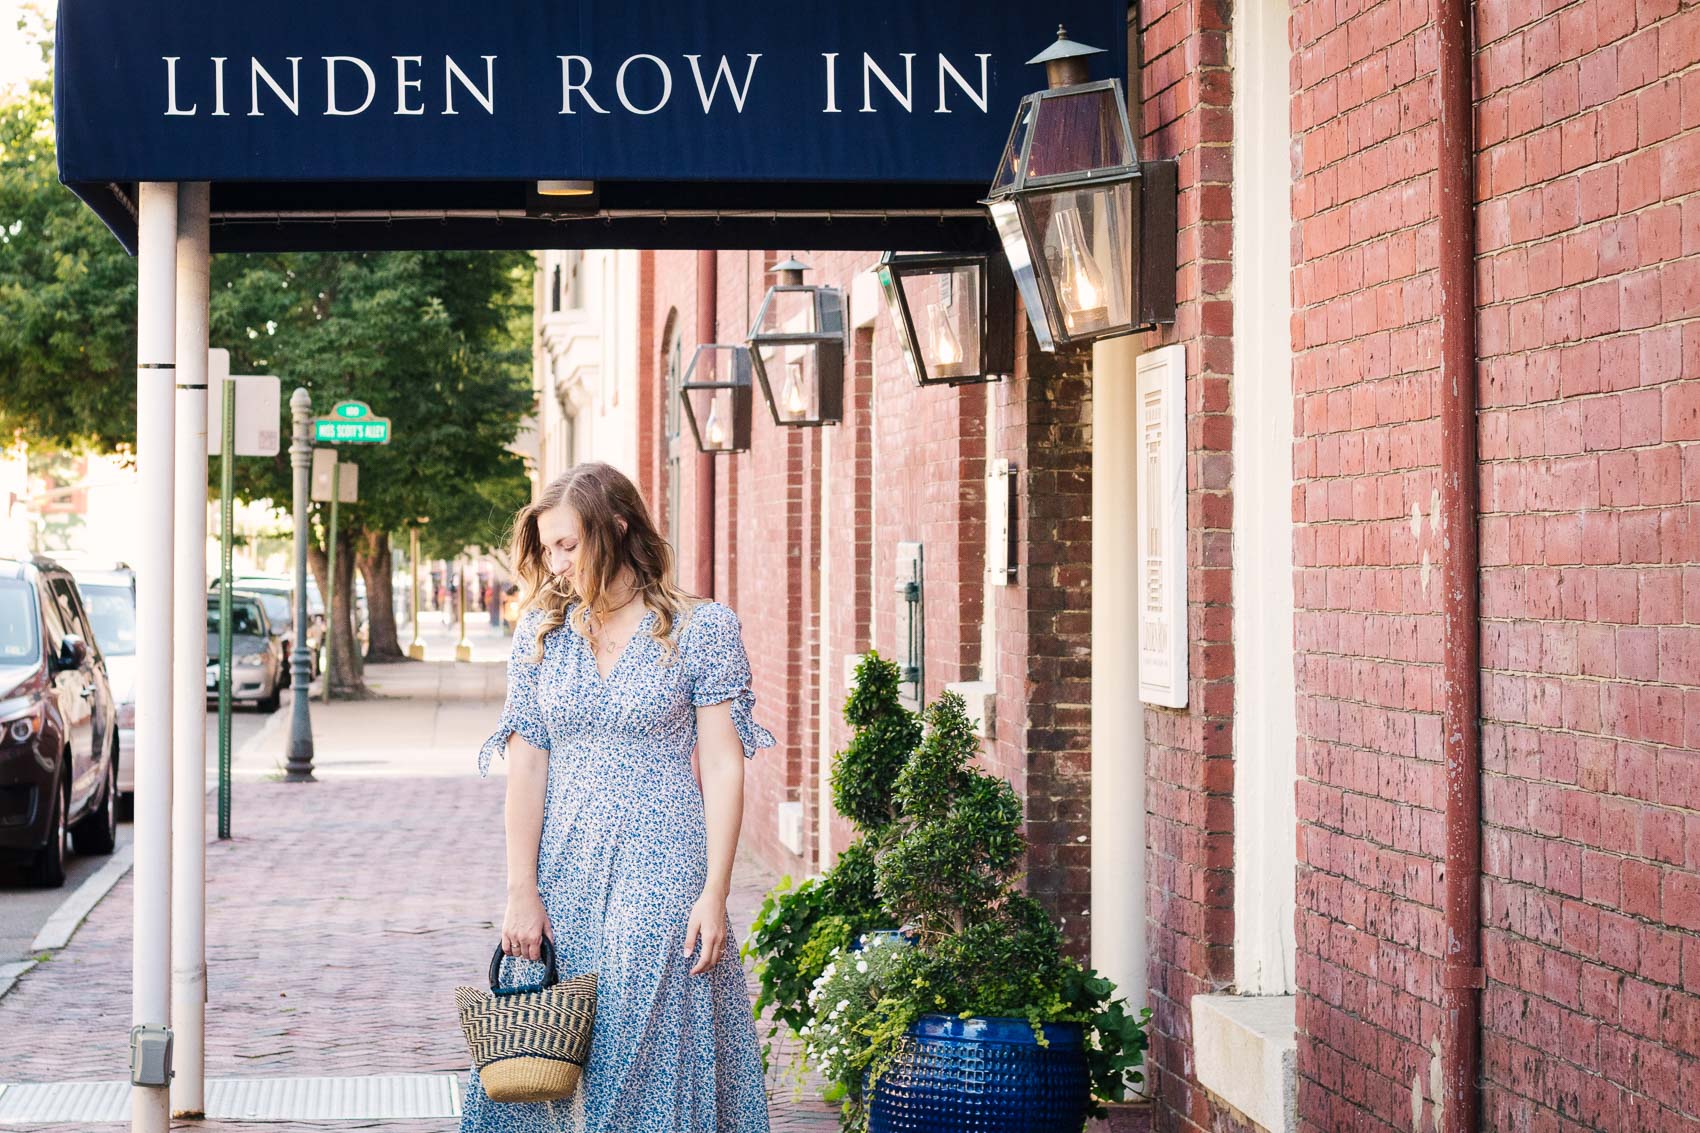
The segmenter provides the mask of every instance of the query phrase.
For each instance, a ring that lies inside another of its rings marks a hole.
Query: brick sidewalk
[[[208,844],[208,1078],[461,1072],[468,1061],[451,1001],[455,985],[481,982],[503,901],[502,780],[441,776],[334,779],[302,786],[263,781],[237,783],[233,807],[235,839]],[[28,1042],[0,1044],[0,1083],[126,1078],[130,995],[131,881],[126,877],[94,912],[68,948],[26,975],[0,1003],[0,1034],[28,1036]],[[774,1130],[835,1130],[835,1106],[792,1098],[782,1053],[770,1076]],[[180,1122],[181,1129],[267,1133],[335,1129],[430,1133],[453,1128],[453,1121],[251,1123]],[[739,942],[773,878],[741,859],[729,904]]]

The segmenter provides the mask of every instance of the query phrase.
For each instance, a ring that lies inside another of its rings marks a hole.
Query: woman
[[[462,1133],[765,1133],[769,1126],[758,1039],[726,905],[742,812],[744,759],[776,741],[751,716],[754,698],[738,620],[728,606],[689,598],[673,583],[671,555],[632,482],[607,464],[578,464],[553,482],[516,518],[510,556],[525,591],[509,664],[508,694],[502,718],[478,755],[481,775],[497,753],[509,760],[505,818],[508,895],[501,935],[504,983],[540,981],[540,939],[551,938],[562,977],[595,971],[600,983],[593,1039],[580,1087],[567,1102],[520,1104],[490,1102],[474,1071],[465,1102]],[[700,763],[700,785],[691,765],[693,747]]]

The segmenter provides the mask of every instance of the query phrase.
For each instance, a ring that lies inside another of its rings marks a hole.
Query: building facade
[[[679,554],[681,582],[738,610],[754,664],[759,716],[781,741],[749,767],[746,837],[766,862],[797,876],[828,867],[849,833],[832,811],[825,772],[848,736],[839,711],[854,661],[871,649],[921,666],[921,700],[958,689],[981,721],[985,764],[1009,778],[1026,802],[1029,888],[1053,910],[1075,950],[1152,1010],[1152,1119],[1160,1130],[1445,1130],[1446,825],[1443,457],[1439,31],[1428,3],[1178,0],[1129,11],[1134,109],[1144,154],[1179,162],[1177,319],[1158,331],[1047,355],[1020,324],[1015,373],[991,384],[920,389],[909,376],[866,253],[818,251],[546,253],[538,271],[539,477],[591,456],[617,463],[640,483]],[[1677,0],[1486,1],[1474,7],[1473,126],[1480,731],[1480,1127],[1488,1130],[1700,1130],[1700,199],[1700,8]],[[778,262],[795,255],[848,298],[844,421],[818,430],[779,427],[758,394],[753,444],[742,456],[700,455],[678,411],[678,384],[699,342],[743,342]],[[1184,606],[1153,603],[1135,504],[1168,459],[1184,469],[1178,537]],[[1185,429],[1164,433],[1139,371],[1178,365]],[[1167,658],[1148,648],[1164,632],[1178,644]]]

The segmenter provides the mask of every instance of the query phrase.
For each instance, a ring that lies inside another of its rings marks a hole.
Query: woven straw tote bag
[[[538,1102],[569,1098],[578,1085],[591,1043],[597,984],[597,974],[587,973],[559,981],[553,944],[544,936],[541,951],[546,968],[542,983],[505,988],[500,984],[501,946],[496,947],[489,969],[490,990],[464,986],[456,989],[455,998],[460,1020],[485,1092],[495,1102]]]

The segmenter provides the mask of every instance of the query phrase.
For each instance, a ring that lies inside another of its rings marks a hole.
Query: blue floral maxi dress
[[[462,1133],[767,1133],[769,1121],[759,1047],[743,969],[728,917],[726,945],[713,969],[690,975],[702,945],[684,955],[686,922],[708,876],[705,807],[689,761],[697,738],[695,707],[728,701],[747,758],[776,740],[751,717],[754,697],[738,619],[729,607],[709,601],[681,614],[673,629],[678,651],[671,659],[650,631],[656,613],[648,611],[606,680],[600,675],[589,643],[565,624],[546,635],[541,661],[528,660],[542,610],[528,610],[515,628],[504,714],[478,755],[481,776],[513,732],[550,754],[538,863],[538,886],[555,942],[561,979],[587,971],[598,974],[598,1003],[589,1059],[573,1098],[551,1103],[494,1103],[486,1096],[474,1068],[463,1108]],[[503,960],[504,983],[540,981],[542,964],[518,957]]]

